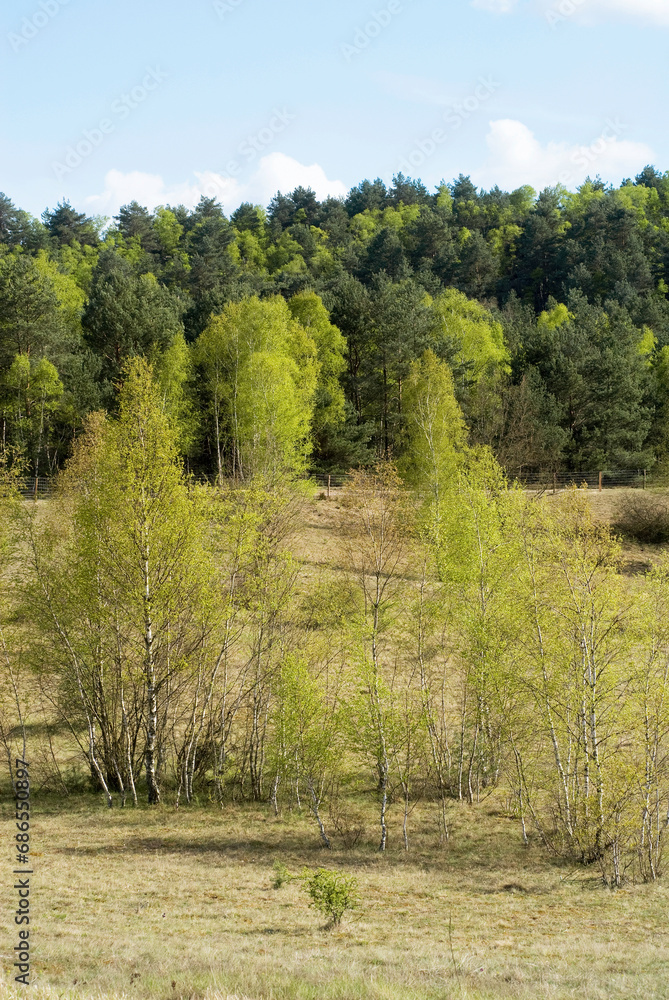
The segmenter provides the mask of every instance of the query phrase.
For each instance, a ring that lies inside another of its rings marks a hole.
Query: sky
[[[0,10],[0,77],[5,98],[0,107],[0,188],[19,206],[37,215],[65,199],[88,214],[111,217],[134,199],[150,208],[165,204],[194,206],[202,195],[215,196],[230,214],[243,200],[266,205],[275,193],[309,185],[321,197],[342,195],[365,178],[389,181],[399,171],[423,181],[429,190],[464,173],[479,187],[512,190],[528,183],[537,190],[559,183],[573,190],[589,175],[617,185],[649,164],[669,171],[669,77],[665,69],[669,36],[669,0],[337,0],[31,0],[7,0]]]

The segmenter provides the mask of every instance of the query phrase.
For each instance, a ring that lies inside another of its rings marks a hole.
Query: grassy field
[[[108,810],[94,797],[36,797],[32,831],[34,858],[31,937],[34,983],[27,994],[37,1000],[76,1000],[93,997],[301,1000],[485,1000],[496,998],[614,1000],[669,998],[669,880],[613,893],[603,887],[598,870],[568,867],[551,856],[535,838],[527,848],[501,794],[473,807],[451,805],[449,843],[439,844],[435,805],[419,804],[411,818],[409,854],[402,849],[400,805],[391,807],[389,851],[380,856],[372,796],[360,804],[366,832],[356,848],[323,851],[308,812],[285,811],[277,818],[269,806],[245,806]],[[274,889],[272,864],[279,860],[292,870],[323,865],[356,875],[363,903],[336,929],[329,929],[296,882]],[[296,550],[309,581],[343,574],[337,538],[342,516],[338,495],[307,506]],[[0,999],[27,995],[12,989],[14,938],[11,845],[14,831],[9,802],[0,807],[5,862],[0,919],[2,930]],[[630,577],[645,572],[660,555],[657,546],[625,545],[625,571]],[[615,497],[591,491],[592,506],[602,519],[611,519]]]
[[[277,818],[266,808],[247,807],[109,811],[93,800],[40,806],[32,829],[35,864],[32,934],[36,980],[29,996],[59,998],[112,996],[178,998],[211,996],[313,1000],[479,998],[669,998],[669,888],[661,884],[613,893],[603,888],[596,872],[558,865],[537,842],[523,848],[516,823],[505,815],[504,804],[491,799],[478,807],[453,807],[450,843],[438,845],[433,814],[427,810],[414,813],[412,850],[406,855],[401,844],[399,810],[391,823],[391,847],[383,858],[375,850],[374,814],[368,812],[365,841],[352,850],[321,851],[309,816],[291,812]],[[273,889],[273,861],[283,861],[291,868],[325,865],[357,875],[363,905],[331,931],[296,883]],[[2,926],[4,983],[11,983],[11,950],[13,945],[10,846],[13,831],[8,806],[3,807],[2,829],[7,855]]]

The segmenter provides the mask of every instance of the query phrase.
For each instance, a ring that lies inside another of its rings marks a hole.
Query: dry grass
[[[251,1000],[561,1000],[574,996],[588,1000],[669,999],[669,882],[612,893],[603,887],[595,870],[567,868],[546,853],[538,841],[523,849],[516,822],[507,817],[503,801],[491,799],[474,809],[452,805],[450,843],[438,844],[435,809],[420,805],[413,814],[409,855],[401,847],[399,806],[391,821],[391,846],[384,857],[376,851],[375,817],[368,804],[359,804],[366,815],[366,836],[354,850],[322,851],[309,815],[286,812],[278,819],[264,806],[110,811],[86,797],[58,802],[38,795],[32,835],[35,860],[32,937],[36,982],[28,994],[35,1000],[82,1000],[88,998]],[[334,931],[327,929],[296,883],[272,889],[272,864],[278,859],[297,871],[302,865],[339,867],[358,876],[364,905]],[[310,584],[341,578],[339,535],[343,516],[338,495],[307,505],[295,547]],[[11,989],[14,936],[10,849],[13,832],[9,804],[3,805],[1,826],[7,848],[3,896],[0,1000],[26,995]],[[625,544],[627,573],[643,573],[658,557],[661,547]],[[612,518],[614,494],[590,491],[594,512],[604,520]]]
[[[601,886],[594,872],[569,870],[548,857],[539,844],[523,849],[516,824],[489,802],[473,809],[453,807],[451,841],[444,849],[436,842],[435,817],[427,809],[414,817],[413,850],[406,856],[400,845],[399,814],[394,818],[394,843],[385,857],[374,851],[373,813],[368,813],[368,842],[352,851],[322,852],[308,817],[290,813],[276,819],[264,808],[126,810],[109,812],[96,802],[72,804],[67,811],[39,808],[33,829],[35,864],[32,935],[37,986],[29,995],[41,998],[112,996],[177,998],[209,996],[313,1000],[479,998],[669,998],[669,929],[666,918],[669,890],[660,884],[613,894]],[[357,874],[364,904],[334,932],[325,928],[297,884],[272,889],[272,863],[279,858],[291,868],[324,864]],[[2,961],[6,983],[11,981],[12,924],[8,864],[2,925]],[[6,805],[1,826],[7,846],[13,833]]]
[[[667,553],[668,545],[643,543],[627,538],[622,538],[623,552],[622,570],[625,575],[631,577],[648,572]],[[595,489],[588,490],[588,499],[595,517],[601,521],[610,525],[615,525],[620,505],[628,497],[638,497],[638,489],[605,489],[601,493]],[[550,490],[543,494],[543,500],[550,503],[554,496]],[[667,490],[655,490],[652,492],[667,495]],[[559,490],[556,496],[561,495]]]

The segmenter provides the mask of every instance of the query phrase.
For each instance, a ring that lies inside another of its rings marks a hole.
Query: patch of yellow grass
[[[307,815],[287,814],[277,819],[262,807],[240,806],[219,810],[158,808],[109,812],[96,804],[81,804],[68,812],[37,813],[31,838],[36,853],[31,937],[36,1000],[76,998],[248,998],[252,1000],[412,1000],[581,997],[595,1000],[669,997],[669,929],[666,918],[669,890],[660,884],[614,894],[603,888],[592,870],[573,871],[555,863],[537,843],[524,850],[514,823],[488,803],[477,808],[453,807],[451,840],[444,848],[437,844],[435,816],[426,808],[414,814],[413,847],[407,856],[400,845],[399,814],[395,817],[390,850],[382,857],[375,851],[374,814],[367,814],[369,841],[353,850],[322,851]],[[364,903],[335,930],[328,929],[295,882],[273,890],[272,864],[277,859],[296,871],[303,865],[337,867],[357,875]],[[26,994],[12,991],[11,949],[14,943],[8,865],[2,919],[4,989],[0,1000]],[[1,828],[8,846],[13,832],[6,806]]]

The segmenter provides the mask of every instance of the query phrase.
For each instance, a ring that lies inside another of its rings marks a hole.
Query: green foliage
[[[406,436],[405,453],[402,465],[408,480],[416,489],[428,492],[438,506],[444,492],[453,481],[466,441],[466,431],[462,414],[455,397],[453,378],[449,367],[428,350],[419,361],[413,361],[405,388],[406,424]]]
[[[95,246],[99,241],[96,220],[86,217],[85,214],[76,212],[67,200],[63,200],[53,211],[46,210],[42,217],[47,230],[54,244],[59,247],[76,243],[80,245],[86,244]]]
[[[273,867],[274,873],[273,888],[278,889],[291,881],[299,881],[311,900],[310,905],[330,920],[332,927],[338,927],[345,913],[359,908],[361,900],[357,878],[346,874],[321,867],[317,869],[303,868],[300,874],[291,874],[283,862],[275,861]]]
[[[467,370],[469,380],[476,384],[483,378],[508,370],[509,355],[501,324],[495,321],[487,310],[476,302],[468,300],[463,294],[455,290],[447,290],[435,299],[433,307],[439,322],[439,336],[445,340],[452,340],[456,346],[455,363]]]
[[[6,371],[16,354],[37,354],[54,349],[63,335],[63,322],[53,284],[47,275],[43,274],[36,261],[29,256],[18,253],[0,253],[0,367]]]
[[[174,439],[148,364],[138,357],[126,363],[122,371],[118,419],[112,422],[102,414],[92,414],[60,481],[59,498],[40,522],[32,521],[29,536],[34,572],[26,599],[41,641],[37,644],[57,685],[54,691],[85,733],[92,778],[99,788],[136,792],[135,778],[144,764],[149,803],[160,801],[157,748],[164,741],[162,704],[168,687],[178,677],[184,680],[200,667],[214,628],[213,573],[205,542],[204,508],[200,492],[189,488],[179,462]],[[125,698],[142,709],[129,722]]]
[[[230,378],[230,364],[219,379],[206,360],[185,383],[193,390],[181,423],[180,449],[197,475],[245,476],[254,469],[344,471],[382,458],[402,461],[408,441],[405,389],[411,368],[429,350],[450,367],[471,445],[491,446],[509,472],[650,467],[668,452],[666,429],[669,393],[662,357],[669,344],[666,243],[669,226],[667,178],[650,167],[616,190],[589,179],[576,193],[562,188],[481,191],[464,175],[429,192],[420,181],[398,175],[390,186],[364,180],[342,202],[301,188],[274,198],[268,209],[244,203],[228,220],[216,199],[204,197],[192,212],[183,207],[148,209],[135,202],[122,207],[109,229],[62,202],[37,222],[3,195],[0,204],[0,374],[5,373],[18,353],[43,354],[60,372],[66,399],[51,421],[53,463],[61,465],[87,412],[100,405],[114,406],[114,385],[126,357],[144,355],[160,370],[173,369],[173,346],[181,332],[190,345],[235,305],[252,327],[253,300],[268,307],[279,296],[315,347],[314,366],[302,349],[273,343],[252,350]],[[234,384],[227,399],[211,385]]]
[[[650,369],[639,349],[641,334],[623,310],[612,308],[608,313],[599,306],[590,305],[580,293],[573,293],[567,306],[556,306],[525,333],[524,352],[526,365],[533,365],[558,405],[559,421],[567,435],[564,453],[573,468],[602,469],[607,468],[648,468],[653,463],[645,445],[650,427],[647,395],[650,389]]]
[[[330,321],[328,313],[321,300],[314,292],[297,294],[289,300],[288,305],[292,316],[307,332],[316,345],[320,369],[316,393],[313,426],[315,435],[323,437],[332,432],[342,425],[345,419],[345,398],[340,378],[346,366],[345,356],[346,343],[342,334]]]
[[[311,899],[311,906],[330,919],[333,927],[337,927],[341,922],[343,915],[348,911],[356,909],[360,904],[360,896],[358,890],[358,881],[355,877],[323,868],[319,868],[315,871],[305,868],[300,876],[305,890]]]
[[[193,377],[193,364],[192,353],[188,346],[182,333],[178,333],[172,342],[156,360],[156,379],[160,392],[163,410],[167,416],[180,453],[187,456],[192,454],[198,434],[195,397],[192,383]]]
[[[104,377],[110,381],[117,379],[126,358],[136,355],[148,355],[154,351],[163,351],[183,329],[181,321],[182,307],[177,297],[160,284],[152,274],[136,275],[130,263],[107,249],[101,256],[94,273],[89,297],[82,319],[87,344],[101,357]]]
[[[281,297],[264,301],[254,298],[227,306],[223,313],[213,319],[196,344],[196,360],[203,373],[206,384],[218,455],[219,479],[226,464],[233,477],[303,471],[311,448],[311,425],[320,366],[317,345],[304,328],[292,318],[289,308]]]
[[[657,674],[656,646],[659,636],[655,612],[634,601],[618,571],[619,547],[608,528],[594,519],[585,491],[573,490],[562,495],[554,504],[529,507],[522,531],[526,573],[517,575],[530,612],[527,647],[516,669],[521,685],[513,726],[520,788],[545,839],[561,854],[588,863],[598,863],[606,883],[617,888],[634,875],[648,830],[660,820],[650,801],[658,782],[664,781],[664,766],[654,754],[666,731],[666,676]],[[650,859],[661,845],[654,833]],[[634,648],[643,635],[645,652]]]
[[[289,872],[285,864],[276,860],[273,865],[274,877],[273,883],[273,888],[278,889],[282,887],[285,883],[286,884],[295,878]]]
[[[76,281],[75,277],[59,267],[57,261],[50,259],[45,251],[40,251],[37,256],[35,262],[39,270],[51,283],[66,325],[69,330],[76,339],[80,338],[82,333],[81,320],[86,299],[85,292]]]
[[[58,408],[63,396],[63,385],[55,367],[45,356],[35,362],[26,354],[17,354],[5,375],[0,390],[9,429],[9,437],[16,451],[29,460],[36,475],[40,475],[40,462],[44,449],[48,451],[52,436],[51,419]]]

